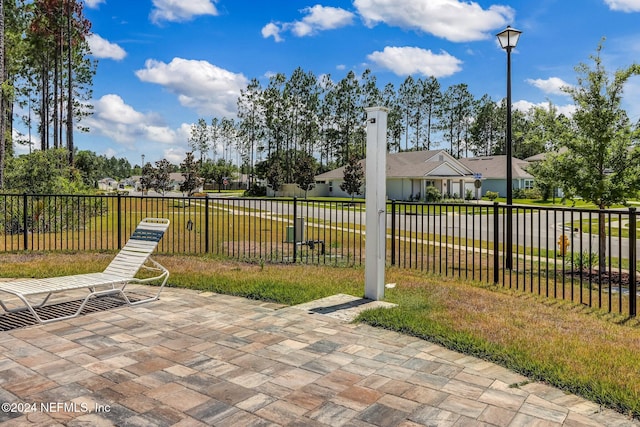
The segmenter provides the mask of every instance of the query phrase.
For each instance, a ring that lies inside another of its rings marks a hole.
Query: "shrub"
[[[579,252],[573,254],[572,259],[572,263],[574,267],[580,270],[587,270],[591,269],[595,265],[596,265],[598,261],[598,257],[597,253],[591,253],[587,251]]]
[[[538,200],[542,199],[542,194],[539,189],[535,188],[531,189],[528,189],[524,190],[524,198],[527,199],[534,200]]]
[[[437,202],[441,200],[442,196],[440,192],[436,187],[432,186],[428,186],[425,190],[425,201],[428,202]]]
[[[262,197],[266,196],[267,192],[267,187],[256,183],[254,183],[249,189],[244,192],[244,196],[251,197]]]
[[[473,191],[470,189],[466,189],[465,194],[465,200],[467,200],[468,201],[473,199]]]
[[[499,197],[499,192],[487,191],[484,197],[491,201],[493,201]]]
[[[524,189],[516,188],[517,189],[513,189],[513,198],[518,199],[524,199],[525,197],[525,193]]]

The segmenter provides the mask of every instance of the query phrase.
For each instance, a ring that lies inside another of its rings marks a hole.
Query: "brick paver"
[[[365,325],[348,323],[349,314],[336,308],[349,306],[340,295],[330,300],[336,309],[313,306],[284,307],[230,296],[170,288],[165,290],[160,301],[134,307],[124,307],[51,324],[0,333],[0,402],[8,404],[0,413],[0,425],[189,426],[499,426],[631,426],[639,423],[586,400],[540,383],[526,381],[522,376],[498,366],[419,339]],[[364,304],[357,302],[352,307],[362,309]]]

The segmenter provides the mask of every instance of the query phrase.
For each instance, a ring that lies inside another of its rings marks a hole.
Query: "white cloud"
[[[262,29],[262,34],[264,38],[273,37],[276,42],[283,41],[280,32],[289,31],[298,37],[312,36],[321,31],[340,28],[352,24],[354,17],[353,13],[341,8],[323,6],[318,4],[314,6],[302,9],[301,12],[306,15],[301,20],[288,23],[276,23],[272,22],[266,25]]]
[[[526,81],[531,85],[536,87],[544,92],[548,94],[570,96],[561,89],[564,87],[568,87],[571,85],[559,78],[556,77],[552,77],[547,79],[527,79]]]
[[[640,0],[604,0],[611,10],[617,11],[628,12],[640,12]]]
[[[327,7],[319,5],[303,9],[302,12],[308,14],[302,20],[293,23],[292,31],[295,35],[300,37],[312,35],[319,31],[335,29],[349,25],[353,23],[354,14],[341,8]]]
[[[622,107],[626,110],[629,117],[632,122],[637,122],[640,118],[640,104],[636,100],[640,98],[640,76],[634,76],[628,80],[624,87],[624,92],[622,100]]]
[[[86,6],[93,9],[98,8],[99,4],[104,3],[105,3],[105,0],[85,0],[85,4],[88,5]]]
[[[280,35],[281,29],[279,26],[274,23],[269,23],[263,27],[261,31],[263,38],[273,37],[276,42],[281,42],[284,40],[283,39]]]
[[[118,45],[110,42],[104,39],[97,34],[90,34],[87,39],[92,55],[97,58],[105,58],[117,60],[121,60],[125,58],[127,54],[125,50]]]
[[[513,109],[526,113],[533,107],[538,107],[546,109],[550,108],[549,107],[549,102],[533,103],[525,100],[521,100],[513,103],[512,104]],[[568,117],[572,116],[576,109],[575,104],[567,104],[562,106],[554,105],[552,106],[557,110],[557,114],[562,114]]]
[[[145,62],[145,68],[134,72],[141,81],[159,84],[172,93],[176,94],[181,105],[196,110],[199,114],[224,117],[235,116],[237,107],[236,103],[241,91],[248,85],[248,79],[242,74],[236,74],[218,67],[206,61],[190,60],[175,57],[169,64],[150,59]]]
[[[164,159],[168,160],[171,164],[178,165],[183,162],[186,157],[187,147],[180,147],[182,148],[174,147],[163,150]]]
[[[31,133],[31,137],[29,140],[29,134],[21,132],[14,127],[12,129],[12,139],[15,143],[13,146],[15,153],[19,155],[24,154],[28,154],[31,150],[36,149],[40,149],[40,142],[38,138],[38,135],[33,132]],[[31,145],[31,149],[30,149],[29,145]]]
[[[395,0],[355,0],[354,5],[362,17],[366,25],[371,27],[381,22],[407,29],[416,29],[455,42],[461,42],[485,39],[493,36],[493,31],[500,29],[513,21],[515,13],[511,7],[498,5],[493,5],[484,10],[478,3],[456,0],[416,0],[399,2]]]
[[[218,11],[214,4],[216,0],[153,0],[154,9],[151,10],[150,18],[153,23],[158,23],[163,21],[178,22],[182,22],[189,21],[200,15],[218,15]]]
[[[103,153],[107,158],[116,157],[119,155],[118,151],[112,148],[107,148]]]
[[[121,144],[131,144],[142,140],[170,144],[180,143],[186,140],[181,130],[175,130],[163,125],[156,114],[143,114],[124,102],[122,98],[115,94],[108,94],[93,102],[94,108],[94,114],[84,119],[82,123],[88,125],[92,134],[103,135]]]
[[[437,78],[449,76],[461,70],[462,61],[442,50],[440,54],[434,54],[431,50],[427,50],[415,47],[385,47],[382,52],[378,51],[368,55],[369,60],[384,68],[389,69],[397,75],[402,76],[419,73],[425,76],[433,76]]]

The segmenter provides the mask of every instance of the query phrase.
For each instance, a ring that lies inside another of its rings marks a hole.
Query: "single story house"
[[[469,190],[474,197],[482,196],[488,191],[498,192],[501,197],[506,196],[506,155],[456,159],[444,150],[432,150],[428,151],[413,151],[387,154],[387,198],[397,200],[423,200],[426,187],[433,186],[446,196],[464,198]],[[326,185],[326,193],[322,196],[351,197],[339,187],[344,181],[344,166],[316,176],[316,183]],[[524,170],[528,162],[512,157],[512,181],[514,189],[520,188],[524,189],[533,187],[533,176]],[[479,178],[482,186],[477,193],[474,183]],[[366,190],[363,184],[362,193],[355,196],[363,197]],[[366,168],[366,160],[360,160],[361,164]]]
[[[464,197],[467,189],[473,189],[473,171],[452,156],[444,150],[432,150],[430,151],[417,151],[393,153],[388,153],[386,161],[387,195],[389,199],[402,200],[420,200],[424,198],[425,190],[429,185],[436,188],[444,195]],[[326,196],[343,197],[351,197],[339,187],[344,181],[344,166],[330,171],[316,176],[316,182],[320,184],[328,184]],[[361,164],[366,168],[366,160],[360,160]],[[363,185],[362,193],[358,196],[363,196],[366,190]]]
[[[103,190],[110,191],[117,188],[118,184],[118,183],[115,179],[108,177],[107,177],[100,179],[98,182],[98,189]]]
[[[169,174],[169,183],[170,187],[169,191],[180,191],[180,185],[185,181],[185,177],[179,172],[173,172]],[[141,190],[140,180],[141,176],[137,175],[132,176],[128,179],[132,184],[137,192]],[[200,187],[200,192],[203,187]]]

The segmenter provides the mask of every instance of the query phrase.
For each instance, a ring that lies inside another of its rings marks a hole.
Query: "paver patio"
[[[0,425],[135,426],[368,426],[632,426],[640,423],[590,402],[541,383],[527,382],[526,378],[494,364],[448,350],[419,339],[365,325],[346,323],[340,310],[318,309],[313,306],[285,307],[229,296],[170,288],[163,292],[161,300],[137,307],[121,307],[60,322],[0,332],[0,403]],[[328,301],[341,309],[348,306],[337,299]]]

